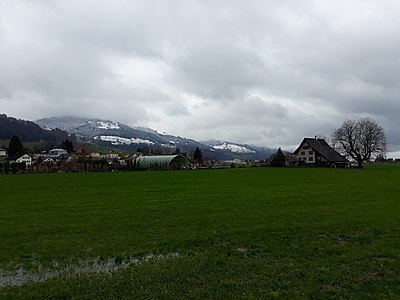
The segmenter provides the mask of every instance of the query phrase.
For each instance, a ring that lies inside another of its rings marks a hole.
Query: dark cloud
[[[172,63],[177,76],[171,82],[194,93],[204,97],[218,100],[233,100],[244,96],[247,90],[263,84],[265,80],[263,77],[264,64],[261,58],[252,50],[233,45],[214,43],[215,44],[199,47],[195,47],[188,49],[187,53]]]
[[[328,135],[346,119],[368,116],[378,120],[386,129],[391,151],[400,151],[399,125],[400,67],[398,30],[400,23],[400,2],[393,0],[383,3],[376,0],[354,1],[245,1],[162,1],[158,0],[112,1],[6,1],[0,2],[0,102],[2,112],[18,117],[32,119],[56,115],[75,115],[113,119],[135,125],[150,126],[159,130],[199,139],[217,138],[262,145],[289,147],[297,144],[302,137],[323,133]]]

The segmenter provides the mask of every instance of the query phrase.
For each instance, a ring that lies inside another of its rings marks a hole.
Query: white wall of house
[[[315,151],[306,143],[304,143],[301,147],[297,155],[296,156],[297,160],[301,160],[307,163],[315,163],[316,158]]]
[[[32,157],[27,154],[26,154],[22,156],[15,161],[18,163],[25,163],[26,166],[31,166],[32,164]]]
[[[4,149],[0,149],[0,156],[6,156],[7,154],[6,155],[6,150]]]

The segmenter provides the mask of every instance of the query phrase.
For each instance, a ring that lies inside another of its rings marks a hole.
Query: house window
[[[303,149],[310,149],[310,146],[303,146]]]
[[[309,157],[309,161],[313,161],[315,159],[313,157]]]
[[[309,151],[309,155],[313,155],[313,151]]]
[[[305,155],[305,151],[301,151],[301,155]]]

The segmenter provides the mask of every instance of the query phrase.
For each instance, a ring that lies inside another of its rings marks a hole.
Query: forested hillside
[[[53,142],[57,142],[62,141],[67,139],[71,139],[71,135],[62,130],[58,129],[45,130],[35,123],[30,121],[22,120],[10,117],[4,114],[0,114],[0,139],[4,140],[8,140],[15,135],[19,137],[22,141],[27,142],[44,141]]]

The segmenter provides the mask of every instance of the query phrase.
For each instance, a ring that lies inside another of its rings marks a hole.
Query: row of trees
[[[363,118],[359,120],[347,120],[338,128],[332,133],[331,144],[337,151],[357,162],[358,167],[362,168],[363,162],[367,161],[374,157],[383,157],[386,151],[387,142],[384,130],[377,122],[369,118]],[[19,137],[13,136],[9,142],[8,151],[9,157],[15,158],[24,154],[26,150]],[[270,161],[271,166],[282,166],[286,165],[286,161],[285,156],[280,148]],[[62,142],[60,146],[70,154],[75,150],[72,141],[67,139]],[[202,152],[197,146],[193,154],[193,161],[200,164],[204,161]],[[179,155],[180,151],[178,147],[174,153]]]
[[[10,140],[8,146],[7,150],[8,152],[8,157],[13,158],[17,158],[21,156],[27,152],[20,138],[19,137],[14,135]],[[68,153],[72,153],[74,150],[73,142],[68,139],[65,139],[60,145],[60,147],[66,150]]]
[[[18,136],[13,136],[10,141],[7,150],[8,148],[8,156],[11,158],[16,158],[23,155],[23,154],[27,152],[21,140]],[[196,147],[195,151],[191,154],[193,154],[193,160],[195,163],[202,164],[204,161],[203,154],[199,147]],[[65,150],[69,153],[73,153],[74,151],[74,146],[72,142],[68,139],[65,140],[58,146]],[[181,154],[180,148],[176,148],[173,154]],[[150,152],[146,152],[145,154],[151,153],[152,154],[163,154],[161,153],[157,153],[152,151]],[[138,148],[138,152],[142,152],[142,148]]]

